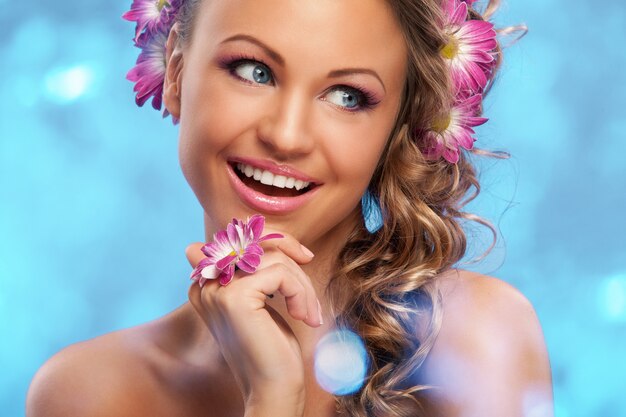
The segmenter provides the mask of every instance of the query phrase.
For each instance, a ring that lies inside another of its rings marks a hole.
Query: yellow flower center
[[[445,114],[447,115],[437,117],[433,122],[432,126],[432,130],[439,133],[442,133],[447,130],[450,125],[451,121],[451,115],[449,114]]]
[[[167,6],[169,7],[170,5],[168,1],[166,0],[158,0],[157,3],[157,7],[158,11],[160,11],[164,8],[163,7]]]
[[[443,56],[448,59],[453,59],[458,53],[459,48],[458,47],[458,42],[453,38],[455,37],[450,37],[448,43],[442,48],[441,52],[442,56]]]
[[[245,250],[243,248],[238,251],[234,250],[230,252],[228,256],[234,256],[238,258],[239,259],[244,256]]]

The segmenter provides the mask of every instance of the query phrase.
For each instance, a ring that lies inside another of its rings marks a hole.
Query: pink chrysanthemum
[[[131,5],[131,9],[122,16],[125,20],[137,22],[134,41],[138,42],[140,36],[145,28],[149,32],[153,32],[159,24],[169,20],[169,14],[175,11],[175,5],[172,4],[171,0],[134,0]]]
[[[141,35],[138,40],[136,46],[142,49],[134,67],[127,74],[127,79],[135,83],[134,90],[136,93],[136,104],[141,107],[152,96],[152,107],[160,111],[162,104],[163,87],[166,65],[165,57],[166,49],[166,44],[170,28],[164,25],[158,25],[153,32],[146,32]]]
[[[210,279],[218,279],[221,285],[227,285],[233,278],[235,271],[235,266],[247,273],[255,272],[260,263],[260,257],[264,252],[259,243],[266,240],[276,238],[280,238],[284,236],[276,233],[261,236],[265,220],[263,216],[255,214],[245,222],[234,218],[227,226],[226,230],[222,230],[214,234],[213,241],[204,245],[201,250],[206,256],[199,263],[192,273],[190,278],[197,281],[201,287]]]
[[[427,159],[437,159],[441,157],[451,163],[457,163],[459,159],[459,148],[472,149],[475,140],[473,136],[475,133],[473,127],[481,125],[489,119],[477,116],[480,112],[480,106],[482,99],[482,95],[478,94],[459,101],[450,109],[449,113],[435,120],[430,130],[423,135],[424,144],[422,152]]]
[[[451,71],[452,79],[460,95],[470,95],[474,93],[481,93],[487,84],[490,75],[492,64],[495,60],[493,52],[497,45],[496,34],[492,23],[480,20],[467,20],[468,8],[474,1],[447,0],[444,11],[447,19],[445,26],[445,30],[449,42],[442,48],[441,53],[448,61]]]

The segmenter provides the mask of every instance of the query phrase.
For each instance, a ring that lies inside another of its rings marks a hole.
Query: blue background
[[[156,318],[185,302],[189,270],[184,255],[185,244],[203,239],[201,210],[183,178],[177,162],[177,129],[153,110],[134,106],[131,83],[125,80],[126,71],[132,67],[139,51],[131,45],[133,26],[119,18],[131,3],[99,0],[54,2],[39,0],[20,2],[0,0],[0,221],[0,415],[22,416],[27,387],[35,371],[53,354],[69,344]],[[490,122],[479,130],[479,146],[507,150],[513,155],[509,161],[483,163],[483,193],[471,210],[492,219],[501,229],[503,238],[490,257],[470,268],[500,277],[516,286],[533,302],[543,325],[552,361],[557,417],[626,416],[626,402],[621,399],[626,389],[626,219],[626,70],[626,5],[620,0],[594,2],[545,0],[507,1],[495,19],[500,26],[525,22],[531,30],[527,37],[508,50],[498,83],[485,104]],[[477,229],[472,254],[480,253],[489,237]]]

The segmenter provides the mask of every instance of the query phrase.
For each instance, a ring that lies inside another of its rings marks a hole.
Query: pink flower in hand
[[[205,244],[201,250],[206,256],[199,263],[192,273],[190,278],[197,281],[201,287],[210,279],[218,279],[221,285],[227,285],[233,278],[235,271],[235,267],[249,273],[255,272],[260,263],[260,258],[264,252],[259,243],[266,240],[276,238],[280,238],[284,236],[277,233],[261,236],[265,220],[263,216],[255,214],[245,222],[234,218],[227,226],[226,230],[221,230],[214,234],[213,241]]]

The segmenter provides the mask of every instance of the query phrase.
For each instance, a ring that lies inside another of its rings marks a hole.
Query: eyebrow
[[[285,62],[284,58],[277,52],[261,41],[252,36],[244,34],[237,34],[223,40],[221,44],[234,41],[246,41],[256,45],[262,49],[275,61],[280,65],[284,66]],[[385,86],[379,75],[373,70],[365,68],[347,68],[343,69],[339,69],[330,71],[327,76],[329,78],[337,78],[357,74],[367,74],[376,78],[382,86],[384,91],[386,92]]]
[[[243,34],[238,34],[227,38],[221,42],[221,44],[234,41],[238,41],[242,40],[247,41],[256,45],[263,49],[272,59],[282,66],[284,66],[284,60],[281,55],[259,40],[249,35]]]
[[[384,91],[386,92],[385,86],[382,80],[376,72],[370,69],[360,68],[345,68],[347,69],[342,69],[330,71],[328,75],[329,78],[337,78],[350,75],[357,74],[368,74],[373,76],[379,81],[382,86]]]

